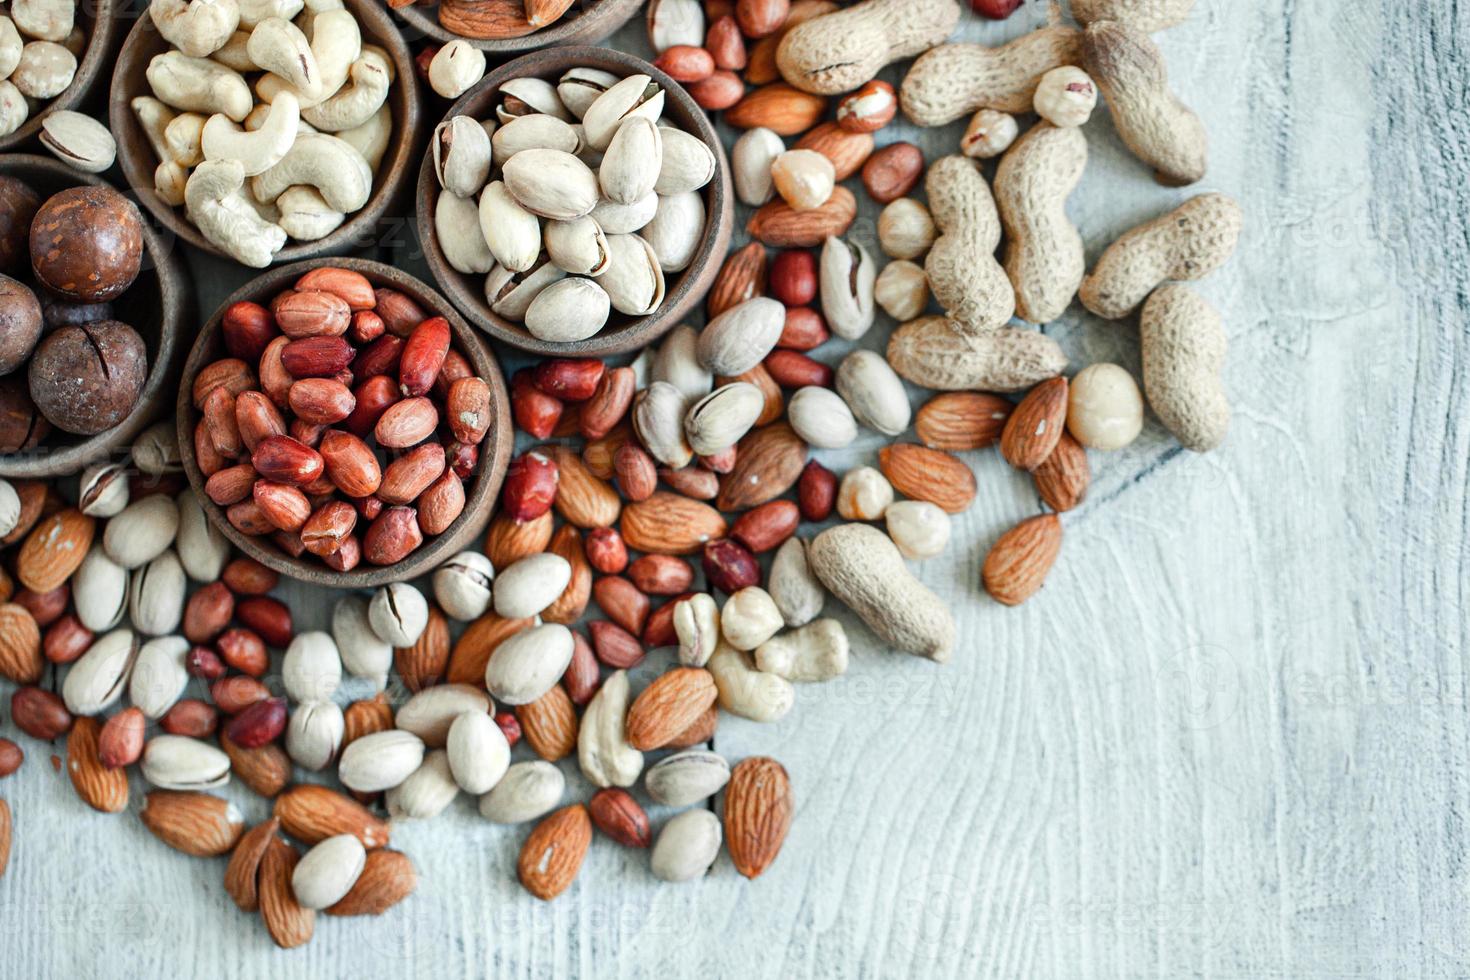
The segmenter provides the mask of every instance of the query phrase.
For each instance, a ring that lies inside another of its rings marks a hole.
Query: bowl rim
[[[38,135],[45,119],[53,112],[76,109],[90,94],[96,82],[103,76],[108,52],[114,45],[117,26],[126,16],[121,7],[120,0],[89,0],[84,4],[78,4],[79,9],[86,8],[91,14],[93,27],[73,78],[66,88],[43,107],[28,117],[24,123],[13,132],[0,138],[0,153],[6,153],[16,149]]]
[[[150,225],[146,215],[140,214],[144,247],[153,269],[141,268],[139,275],[152,274],[158,283],[160,302],[157,350],[134,408],[119,425],[72,445],[46,450],[44,441],[40,446],[0,455],[0,477],[15,479],[39,479],[69,476],[107,458],[118,447],[128,445],[160,414],[167,401],[164,390],[170,378],[177,375],[181,324],[192,303],[182,260],[169,241]],[[41,172],[70,186],[92,185],[119,190],[100,175],[79,172],[50,157],[31,154],[0,154],[0,174],[25,179],[25,172]]]
[[[406,189],[422,125],[422,103],[413,56],[392,18],[371,0],[342,0],[358,20],[362,33],[388,52],[395,68],[395,82],[388,99],[396,124],[388,148],[374,175],[375,186],[366,204],[331,233],[316,241],[288,241],[266,268],[319,257],[337,255],[364,248],[382,236],[379,225]],[[147,210],[180,239],[199,250],[250,269],[209,241],[179,209],[169,205],[155,191],[153,175],[157,162],[130,104],[133,97],[148,94],[142,52],[147,34],[158,34],[148,9],[143,10],[125,37],[117,53],[108,106],[108,122],[118,142],[118,163],[127,182]]]
[[[460,39],[492,56],[512,56],[558,45],[594,44],[605,39],[632,19],[643,8],[643,0],[598,0],[597,5],[573,18],[564,17],[548,28],[517,38],[493,39],[475,39],[456,34],[441,25],[436,14],[429,14],[429,7],[437,8],[437,3],[420,5],[416,3],[394,8],[394,12],[406,25],[441,44]]]
[[[727,157],[711,120],[679,83],[642,58],[614,49],[590,46],[564,46],[532,52],[499,66],[452,104],[445,112],[441,121],[466,113],[483,119],[484,109],[505,82],[515,78],[558,74],[573,66],[597,67],[623,76],[647,74],[667,92],[680,113],[695,123],[691,131],[715,152],[716,174],[705,188],[706,224],[697,254],[669,288],[660,309],[584,340],[566,343],[542,341],[531,336],[522,325],[493,313],[484,299],[483,276],[469,276],[450,268],[434,232],[433,216],[440,189],[430,152],[426,152],[421,163],[415,202],[416,222],[420,244],[435,282],[453,305],[479,328],[501,343],[541,356],[607,357],[640,349],[664,336],[701,302],[725,260],[734,227],[733,186]]]
[[[176,428],[182,464],[191,489],[210,523],[241,551],[287,577],[312,584],[345,589],[371,588],[419,577],[472,545],[489,521],[514,447],[508,391],[497,359],[487,345],[431,284],[384,262],[351,257],[322,257],[268,268],[228,296],[202,326],[185,362],[176,405]],[[402,561],[390,566],[374,566],[363,562],[349,572],[337,572],[313,557],[292,558],[266,539],[245,536],[229,522],[223,509],[204,493],[205,480],[194,453],[194,429],[199,416],[192,399],[193,381],[204,364],[221,355],[214,349],[224,312],[237,301],[258,301],[290,287],[305,272],[327,266],[350,269],[366,276],[376,286],[393,288],[409,294],[429,312],[447,318],[457,345],[491,389],[493,420],[486,437],[492,450],[480,457],[478,473],[467,494],[465,509],[447,531],[426,541]]]

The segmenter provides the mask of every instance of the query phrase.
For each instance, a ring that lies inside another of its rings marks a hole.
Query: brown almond
[[[418,880],[417,871],[411,859],[402,852],[383,848],[368,853],[363,869],[350,891],[338,902],[324,911],[327,915],[337,916],[380,915],[416,891]]]
[[[630,548],[643,552],[680,555],[697,553],[707,541],[723,537],[727,530],[726,521],[714,507],[673,493],[658,491],[645,501],[631,504],[624,508],[621,527],[625,541]]]
[[[1001,454],[1012,466],[1027,472],[1033,471],[1049,457],[1059,441],[1064,429],[1069,397],[1067,379],[1059,376],[1040,383],[1029,392],[1015,408],[1005,426],[1000,442]]]
[[[92,543],[96,525],[95,520],[72,507],[40,520],[27,537],[15,559],[16,578],[27,588],[39,593],[50,592],[68,580],[84,559]]]
[[[563,893],[576,878],[591,840],[592,826],[586,806],[575,804],[557,811],[542,820],[527,839],[520,853],[517,867],[519,881],[536,898],[548,901]]]
[[[81,799],[95,810],[106,813],[116,813],[126,808],[129,796],[127,773],[124,769],[109,769],[102,763],[99,752],[100,725],[96,718],[79,716],[73,723],[67,743],[67,770],[74,788]]]
[[[292,876],[300,857],[295,848],[277,836],[272,836],[260,862],[258,882],[259,905],[263,921],[273,941],[281,948],[295,948],[309,942],[314,932],[315,912],[300,905],[296,900],[292,883]]]
[[[558,684],[535,701],[515,707],[515,713],[527,742],[538,755],[550,762],[556,762],[575,751],[577,742],[579,725],[575,708],[567,692]]]
[[[839,182],[847,179],[860,171],[874,151],[875,139],[871,133],[855,133],[847,131],[834,122],[828,122],[815,127],[798,141],[793,148],[814,150],[827,157],[834,165],[835,179]]]
[[[725,111],[723,118],[726,123],[738,129],[767,128],[782,136],[793,136],[807,131],[819,122],[828,103],[824,97],[801,91],[784,82],[775,82],[750,91],[737,103]]]
[[[717,691],[712,674],[703,668],[679,667],[662,674],[640,693],[628,710],[626,729],[628,743],[634,748],[645,751],[662,747],[691,726],[715,703]]]
[[[0,676],[21,685],[35,684],[41,677],[45,666],[40,629],[34,618],[27,609],[16,603],[0,603]]]
[[[368,850],[387,845],[390,834],[389,825],[355,801],[343,794],[327,787],[311,784],[298,784],[281,793],[275,800],[274,811],[286,833],[308,845],[313,845],[329,837],[349,833],[357,837]]]
[[[243,819],[238,810],[224,799],[206,793],[156,790],[147,794],[140,815],[142,822],[155,836],[174,849],[197,857],[213,857],[222,855],[234,848],[244,829]]]
[[[1037,491],[1047,506],[1060,513],[1073,509],[1083,500],[1090,484],[1091,473],[1085,448],[1068,433],[1064,432],[1051,454],[1032,474]]]
[[[634,635],[641,634],[650,612],[650,600],[628,579],[621,576],[603,576],[598,579],[593,588],[593,594],[598,605],[612,621]]]
[[[554,520],[551,511],[526,522],[516,522],[504,514],[497,514],[488,527],[484,544],[484,551],[495,569],[505,569],[522,558],[545,551],[553,536]]]
[[[602,479],[612,479],[614,475],[614,458],[619,449],[633,439],[631,422],[626,416],[601,437],[590,439],[583,450],[582,459],[592,473]]]
[[[636,375],[632,368],[625,366],[607,369],[603,374],[591,398],[582,404],[577,415],[580,434],[587,440],[598,439],[606,435],[624,418],[636,392]],[[603,480],[609,477],[597,473]]]
[[[935,396],[919,409],[915,417],[915,432],[921,442],[929,448],[952,452],[972,451],[990,446],[999,439],[1013,408],[1013,402],[996,395],[972,392],[950,392]]]
[[[766,248],[758,242],[752,242],[729,255],[706,298],[706,314],[708,319],[713,319],[722,313],[752,298],[765,295],[767,283],[768,266]]]
[[[718,705],[714,704],[687,728],[669,741],[665,747],[671,749],[681,749],[710,742],[713,738],[718,726],[719,712]]]
[[[440,683],[447,667],[450,653],[450,635],[447,618],[437,604],[430,603],[427,622],[419,638],[409,647],[396,648],[394,652],[394,664],[406,688],[413,693]]]
[[[807,460],[808,447],[787,423],[782,422],[766,426],[749,434],[740,442],[735,467],[721,480],[721,490],[716,502],[718,509],[725,512],[749,509],[781,496],[795,485]]]
[[[380,692],[373,698],[352,702],[344,711],[344,731],[341,748],[345,749],[353,741],[366,735],[389,730],[394,727],[394,715],[392,707],[388,702],[385,692]]]
[[[788,773],[778,762],[767,757],[752,757],[743,760],[734,767],[725,790],[725,841],[737,871],[750,880],[760,876],[776,858],[788,833],[794,810],[794,801]]]
[[[1041,588],[1059,553],[1062,540],[1062,525],[1056,514],[1043,514],[1024,520],[1001,536],[986,557],[982,569],[982,580],[987,592],[1000,603],[1013,606],[1023,603]]]
[[[0,878],[3,878],[8,865],[10,855],[13,832],[13,819],[9,805],[4,799],[0,799]]]
[[[787,248],[799,247],[810,248],[817,247],[831,237],[839,237],[845,234],[856,218],[856,200],[851,191],[839,184],[825,203],[815,208],[797,211],[779,197],[759,208],[747,223],[747,232],[755,239],[769,246]]]
[[[569,625],[578,622],[586,608],[592,586],[592,569],[586,558],[581,534],[573,524],[569,523],[560,527],[554,535],[548,550],[566,560],[571,567],[571,576],[568,585],[561,595],[541,613],[541,618],[547,622]]]
[[[559,480],[554,505],[556,510],[567,522],[584,529],[613,526],[617,522],[621,509],[621,501],[618,494],[611,485],[591,472],[577,452],[565,446],[552,446],[539,449],[558,465]]]
[[[219,739],[221,747],[230,760],[233,774],[254,792],[266,799],[278,795],[290,780],[292,772],[291,761],[281,746],[273,742],[256,748],[246,749],[234,743],[222,730]]]
[[[952,454],[909,443],[900,443],[879,449],[880,469],[896,491],[909,498],[933,503],[952,515],[967,510],[976,495],[976,481],[973,473],[964,462]]]
[[[226,869],[224,882],[226,891],[241,910],[247,912],[256,912],[259,907],[258,876],[261,860],[279,828],[279,818],[272,817],[243,833],[236,844]]]
[[[453,684],[468,684],[483,688],[485,683],[485,670],[491,655],[503,640],[533,625],[533,619],[507,619],[488,611],[469,625],[454,645],[447,670],[446,682]]]

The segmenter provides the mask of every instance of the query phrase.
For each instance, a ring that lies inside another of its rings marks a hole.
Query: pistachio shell
[[[538,113],[515,118],[498,128],[492,137],[493,157],[503,166],[518,153],[530,149],[541,148],[558,150],[575,155],[580,147],[580,138],[569,123],[549,114]]]
[[[566,273],[599,277],[609,268],[610,260],[606,237],[597,222],[590,215],[568,221],[548,221],[544,229],[546,251],[554,263]]]
[[[662,114],[665,98],[664,91],[645,74],[630,75],[606,91],[588,107],[582,119],[588,144],[598,150],[606,150],[622,122],[630,116],[641,116],[656,122]]]
[[[486,301],[496,314],[517,322],[523,321],[531,304],[544,289],[565,277],[565,273],[551,261],[542,261],[529,271],[518,273],[498,265],[488,274],[485,284]]]
[[[530,304],[525,315],[525,327],[537,339],[554,342],[572,342],[589,338],[601,330],[609,317],[609,294],[594,280],[581,277],[568,277],[543,289]]]
[[[703,199],[698,193],[691,191],[670,196],[660,196],[658,208],[653,219],[642,230],[641,235],[652,247],[661,268],[665,273],[682,271],[691,263],[703,236],[706,215]]]
[[[658,209],[659,199],[657,193],[651,193],[631,204],[617,204],[604,199],[600,201],[590,214],[607,235],[636,233],[652,220]]]
[[[665,124],[662,128],[663,144],[662,164],[654,189],[658,194],[666,196],[701,189],[713,179],[717,167],[715,154],[705,142],[692,134]]]
[[[608,267],[598,279],[610,299],[612,307],[622,313],[633,316],[644,316],[656,310],[662,305],[665,293],[665,280],[656,255],[648,242],[638,235],[608,235],[606,239],[609,255]]]
[[[765,396],[756,385],[745,382],[737,382],[722,386],[691,407],[685,417],[685,431],[691,448],[699,455],[713,455],[736,444],[754,424],[764,409]]]
[[[550,219],[567,220],[591,213],[599,198],[597,178],[586,164],[570,153],[553,149],[535,148],[522,151],[503,164],[502,171],[507,189],[521,206],[534,214]]]
[[[542,250],[542,233],[540,221],[536,216],[520,206],[501,181],[494,181],[486,186],[480,197],[478,211],[479,226],[491,254],[501,267],[518,272],[529,270],[536,262]]]
[[[485,129],[471,117],[458,115],[441,122],[435,129],[431,146],[435,172],[440,184],[446,191],[461,197],[471,197],[484,186],[492,163],[492,146]]]
[[[621,124],[606,149],[598,175],[603,194],[610,201],[621,204],[633,204],[653,191],[662,167],[663,143],[660,127],[646,117],[631,117]]]

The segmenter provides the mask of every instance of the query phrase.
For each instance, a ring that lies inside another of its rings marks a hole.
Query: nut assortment
[[[78,22],[76,0],[30,0],[13,4],[0,18],[0,89],[0,136],[10,135],[20,128],[37,109],[63,93],[71,84],[89,40],[82,24]]]
[[[688,268],[707,229],[703,188],[716,176],[717,156],[701,139],[670,122],[664,114],[665,92],[646,74],[619,77],[596,68],[572,68],[554,83],[538,77],[513,78],[500,86],[494,120],[451,115],[433,131],[431,150],[440,190],[434,205],[433,232],[447,264],[464,275],[485,275],[484,294],[492,313],[521,324],[536,339],[559,344],[584,340],[601,332],[612,316],[639,318],[656,313],[664,303],[667,277]]]

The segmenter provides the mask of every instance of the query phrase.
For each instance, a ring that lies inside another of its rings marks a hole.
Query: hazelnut
[[[31,226],[30,246],[32,270],[41,284],[64,298],[89,303],[115,299],[131,286],[140,270],[142,254],[142,223],[135,205],[112,188],[87,185],[62,190],[42,204]]]
[[[78,326],[63,327],[50,334],[38,346],[29,366],[30,394],[41,414],[57,428],[80,435],[93,435],[113,427],[128,416],[138,399],[147,375],[147,354],[141,337],[128,325],[112,320]]]
[[[28,185],[13,177],[0,176],[0,272],[9,273],[25,267],[29,230],[36,213],[41,205],[40,196]]]
[[[30,355],[40,337],[42,325],[42,308],[34,293],[25,285],[5,275],[0,275],[0,375],[10,374],[23,364]]]

